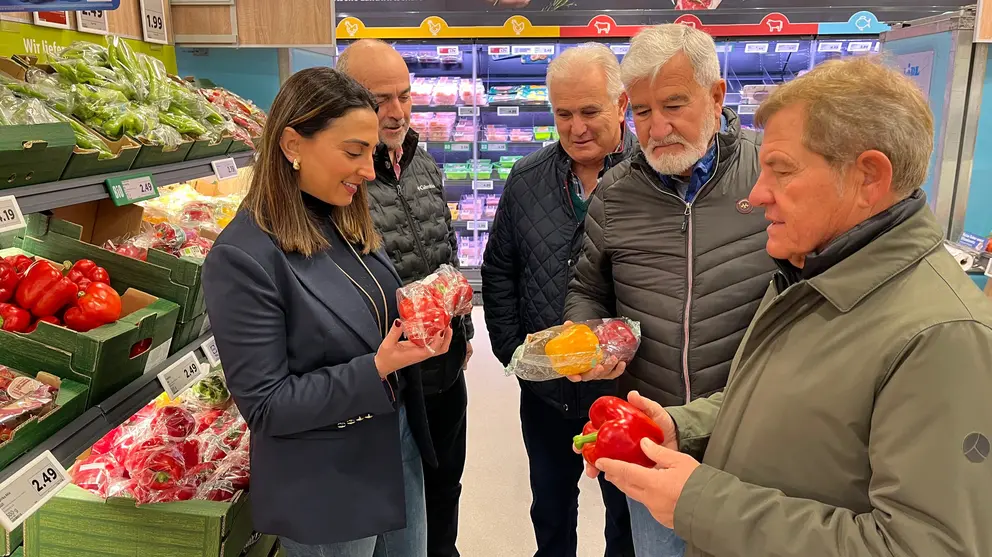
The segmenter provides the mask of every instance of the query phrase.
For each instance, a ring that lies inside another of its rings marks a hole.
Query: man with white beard
[[[750,205],[747,198],[759,175],[758,151],[762,139],[756,132],[742,129],[737,114],[723,106],[726,89],[712,37],[701,31],[675,23],[646,28],[634,38],[621,66],[621,77],[630,102],[641,152],[612,168],[604,177],[588,207],[584,245],[566,301],[566,319],[573,321],[622,316],[641,322],[642,343],[634,360],[625,368],[610,361],[583,376],[583,380],[607,379],[619,375],[621,397],[635,391],[666,406],[679,405],[724,389],[732,359],[777,266],[765,251],[767,223],[761,210]],[[681,557],[685,544],[670,530],[659,524],[641,504],[629,499],[634,546],[638,557]]]

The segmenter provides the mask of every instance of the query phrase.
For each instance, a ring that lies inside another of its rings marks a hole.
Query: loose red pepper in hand
[[[110,279],[109,274],[104,268],[97,265],[94,261],[87,259],[81,259],[71,266],[66,278],[79,285],[80,289],[84,289],[92,282],[98,282],[110,284]]]
[[[0,303],[0,329],[11,332],[28,332],[28,328],[30,327],[32,318],[30,312],[12,304]]]
[[[15,296],[15,300],[19,306],[30,311],[35,317],[45,317],[54,315],[77,299],[79,291],[78,286],[62,274],[62,269],[46,261],[38,261],[28,270],[18,286]]]
[[[99,282],[91,282],[77,299],[76,304],[67,310],[64,317],[65,325],[74,331],[85,332],[119,319],[122,309],[121,298],[113,288],[107,284]]]
[[[573,441],[576,448],[581,450],[586,461],[593,465],[601,458],[606,458],[640,465],[652,469],[656,464],[642,452],[640,445],[641,440],[647,438],[660,445],[664,443],[664,434],[660,426],[644,413],[629,403],[619,398],[611,396],[604,396],[595,401],[589,411],[590,420],[583,429],[583,434],[575,437]]]
[[[4,261],[14,267],[20,277],[23,277],[24,273],[29,269],[34,262],[34,258],[21,254],[4,257]]]
[[[20,281],[20,277],[17,272],[14,266],[5,261],[0,261],[0,303],[6,303],[14,296],[17,287]]]
[[[56,326],[61,325],[60,321],[57,317],[53,316],[48,316],[39,318],[32,323],[24,333],[30,333],[34,332],[37,328],[40,322],[46,322]]]

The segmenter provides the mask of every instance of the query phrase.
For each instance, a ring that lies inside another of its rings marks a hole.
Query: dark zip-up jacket
[[[380,145],[375,155],[376,180],[368,183],[370,208],[373,219],[384,240],[384,251],[391,259],[404,284],[419,280],[434,272],[443,264],[459,267],[456,239],[444,193],[442,177],[436,162],[424,149],[418,147],[419,137],[415,130],[410,130],[404,142],[398,181],[391,164],[387,147]],[[453,319],[452,326],[454,334],[449,351],[444,355],[427,360],[421,364],[425,394],[434,394],[446,390],[454,384],[462,370],[466,352],[466,344],[474,334],[470,316]]]
[[[571,159],[557,141],[515,163],[502,193],[482,264],[483,298],[486,322],[495,355],[505,366],[526,335],[563,323],[565,299],[573,266],[581,251],[584,225],[576,219],[568,188]],[[569,417],[585,417],[589,406],[599,395],[616,392],[616,382],[572,383],[565,379],[543,382],[522,382],[524,386]],[[622,151],[608,155],[607,167],[619,164],[637,149],[633,132],[625,131]]]
[[[590,204],[583,255],[578,262],[566,305],[566,317],[574,321],[623,315],[640,322],[643,338],[639,351],[620,380],[621,394],[634,390],[665,405],[680,404],[724,389],[733,357],[777,266],[765,251],[767,222],[761,209],[752,208],[746,200],[759,174],[758,153],[761,137],[753,131],[742,130],[736,113],[725,108],[726,130],[717,135],[716,167],[691,204],[666,187],[641,152],[608,172]]]

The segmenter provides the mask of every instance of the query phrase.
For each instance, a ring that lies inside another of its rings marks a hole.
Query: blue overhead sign
[[[832,22],[819,24],[819,35],[847,35],[851,34],[860,35],[876,35],[886,31],[890,30],[890,26],[879,21],[875,15],[869,11],[859,11],[850,17],[847,23],[840,23]]]
[[[0,0],[0,12],[24,12],[102,10],[114,10],[118,8],[121,0],[5,0]]]

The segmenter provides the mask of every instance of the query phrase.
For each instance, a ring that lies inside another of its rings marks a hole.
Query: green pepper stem
[[[578,435],[573,438],[573,442],[576,448],[580,450],[587,444],[596,442],[598,437],[598,432],[593,432],[586,435]]]

